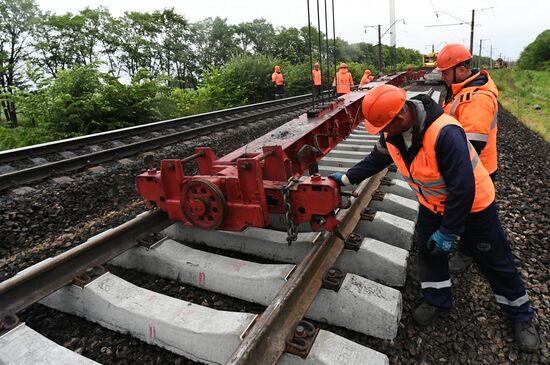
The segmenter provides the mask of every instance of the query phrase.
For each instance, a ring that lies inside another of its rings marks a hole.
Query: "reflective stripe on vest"
[[[496,144],[498,120],[498,103],[496,97],[492,92],[485,90],[474,90],[461,93],[458,93],[450,104],[446,105],[445,110],[448,114],[458,119],[466,131],[466,135],[469,141],[485,142],[486,144],[480,155],[481,160],[489,173],[494,173],[497,169],[497,148]],[[458,106],[463,103],[472,101],[474,97],[479,94],[481,94],[489,96],[493,102],[495,112],[491,123],[489,127],[489,133],[485,133],[475,132],[476,128],[470,124],[476,122],[461,120],[456,114]],[[473,127],[473,132],[467,131]]]
[[[470,101],[475,95],[480,94],[484,94],[490,96],[493,101],[495,105],[495,114],[492,122],[490,126],[490,131],[497,127],[498,123],[498,103],[494,94],[488,91],[482,90],[477,90],[472,93],[468,93],[462,94],[453,102],[449,112],[449,116],[450,115],[458,119],[456,115],[456,109],[462,102],[466,101]]]
[[[336,92],[340,94],[348,93],[351,91],[352,81],[351,73],[348,72],[344,74],[344,77],[340,77],[343,75],[339,72],[335,75],[335,80]]]
[[[461,126],[453,117],[443,114],[429,126],[424,135],[421,148],[408,168],[398,149],[390,143],[386,144],[388,150],[404,179],[411,187],[418,197],[419,202],[434,213],[444,213],[446,200],[448,193],[446,183],[438,168],[435,148],[441,129],[449,124]],[[479,157],[471,143],[467,141],[471,164],[474,173],[475,183],[475,198],[470,212],[475,212],[483,210],[493,202],[495,194],[492,182],[486,170],[479,162]]]

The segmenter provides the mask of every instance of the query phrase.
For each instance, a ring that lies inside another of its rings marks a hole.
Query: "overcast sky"
[[[479,39],[483,39],[482,55],[489,56],[491,44],[493,48],[493,58],[497,58],[500,54],[508,59],[517,59],[524,47],[534,40],[538,34],[550,27],[550,0],[501,0],[497,1],[467,0],[454,1],[436,0],[396,0],[396,19],[404,18],[406,24],[398,23],[396,33],[398,46],[416,49],[424,53],[429,51],[432,44],[440,48],[447,42],[459,42],[469,47],[470,31],[469,24],[438,27],[425,27],[429,25],[459,24],[461,20],[470,23],[472,9],[494,8],[476,12],[475,23],[480,25],[475,27],[474,48],[476,55],[479,51]],[[128,0],[124,1],[90,0],[73,0],[69,1],[49,0],[35,0],[41,9],[57,13],[76,12],[86,7],[96,8],[101,5],[106,6],[114,16],[120,16],[126,11],[149,12],[171,7],[193,22],[209,17],[225,17],[231,25],[249,21],[258,18],[264,18],[276,27],[299,27],[307,25],[307,0],[301,0],[161,0]],[[336,35],[351,43],[360,42],[377,43],[377,29],[369,28],[364,33],[364,26],[382,24],[382,33],[390,26],[389,17],[389,0],[335,0]],[[313,23],[317,25],[316,0],[310,0]],[[321,28],[324,29],[324,0],[320,0],[321,8]],[[329,12],[329,35],[332,35],[332,20]],[[383,39],[383,44],[389,44],[390,38],[388,33]],[[332,0],[326,0],[330,11]],[[439,17],[436,17],[435,10],[439,11]]]

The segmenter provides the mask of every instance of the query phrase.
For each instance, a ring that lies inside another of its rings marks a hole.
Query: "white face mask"
[[[402,132],[402,134],[406,148],[408,149],[410,148],[412,144],[413,132],[413,127],[412,127],[406,131]]]

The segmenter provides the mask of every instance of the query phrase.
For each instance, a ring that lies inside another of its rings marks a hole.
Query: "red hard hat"
[[[436,61],[436,65],[438,70],[442,71],[446,70],[463,62],[470,60],[472,56],[470,52],[466,47],[461,44],[451,43],[444,46],[438,54]]]
[[[347,64],[345,63],[341,63],[340,68],[347,68]]]
[[[365,118],[365,123],[368,133],[373,134],[377,134],[389,124],[393,119],[402,109],[406,101],[407,95],[405,90],[392,85],[385,84],[376,87],[367,92],[362,101],[362,111]]]

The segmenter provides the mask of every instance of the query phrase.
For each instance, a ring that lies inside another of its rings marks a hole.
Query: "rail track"
[[[162,347],[193,361],[215,364],[251,364],[268,363],[291,364],[361,364],[365,363],[384,364],[389,361],[385,355],[330,332],[313,327],[310,322],[297,322],[302,318],[341,327],[378,338],[391,339],[397,335],[402,306],[401,292],[391,287],[403,286],[406,278],[408,251],[411,247],[414,222],[418,205],[410,188],[393,172],[384,171],[360,185],[351,207],[340,211],[338,217],[343,220],[342,233],[349,239],[345,242],[328,233],[303,232],[292,246],[287,245],[285,232],[265,229],[248,229],[241,233],[185,229],[169,221],[163,212],[150,210],[121,226],[103,233],[56,257],[33,266],[0,284],[0,307],[4,334],[0,334],[0,359],[8,363],[31,363],[37,358],[86,364],[92,361],[53,343],[19,322],[14,314],[38,301],[51,308],[80,316],[107,328],[129,334],[145,342]],[[229,313],[204,307],[138,287],[102,269],[105,264],[143,272],[264,306],[262,313]],[[320,162],[319,170],[322,175],[346,170],[373,149],[376,139],[359,127],[350,137],[341,143]],[[212,249],[237,252],[236,258],[213,253]],[[164,237],[160,241],[142,240],[161,230]],[[13,356],[21,348],[31,348],[27,358]],[[260,263],[239,257],[242,253],[262,258]]]
[[[35,182],[53,176],[70,173],[83,168],[98,165],[105,162],[123,158],[220,131],[265,119],[285,113],[300,110],[311,104],[311,95],[304,95],[272,101],[163,121],[74,138],[0,152],[0,191],[21,185]]]

